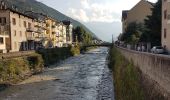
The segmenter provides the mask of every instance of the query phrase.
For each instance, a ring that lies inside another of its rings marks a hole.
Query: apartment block
[[[150,2],[146,0],[142,0],[136,4],[132,9],[128,10],[126,10],[122,11],[122,29],[123,33],[124,33],[128,25],[129,24],[133,22],[140,23],[144,23],[144,21],[147,17],[147,16],[152,14],[151,8],[153,8],[153,3]]]
[[[169,53],[170,51],[170,0],[162,0],[162,46],[165,47],[168,51]]]
[[[72,44],[73,38],[73,26],[71,22],[72,21],[63,20],[65,21],[62,21],[65,26],[66,24],[66,38],[67,36],[66,40],[67,44]]]
[[[7,35],[3,35],[3,41],[1,38],[1,42],[5,43],[5,50],[9,52],[13,52],[25,50],[29,50],[34,49],[33,46],[34,44],[31,42],[26,41],[28,40],[32,40],[34,34],[32,32],[34,18],[32,18],[28,16],[24,15],[24,14],[17,11],[18,9],[14,7],[11,9],[12,8],[7,8],[7,5],[3,2],[1,2],[0,5],[0,10],[1,28],[1,34],[5,34],[4,33]],[[8,37],[5,36],[8,35]],[[0,49],[4,49],[4,48],[2,48]]]
[[[13,52],[23,51],[30,50],[35,50],[41,48],[50,48],[67,46],[72,44],[72,32],[73,26],[70,21],[58,21],[54,19],[53,18],[41,13],[37,13],[32,11],[26,11],[18,10],[14,5],[10,6],[3,1],[1,1],[0,4],[0,53]]]

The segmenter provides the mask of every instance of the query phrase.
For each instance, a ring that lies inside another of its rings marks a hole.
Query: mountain
[[[83,27],[88,33],[92,34],[93,37],[96,38],[98,37],[92,32],[84,25],[81,23],[67,16],[52,8],[42,3],[35,0],[5,0],[10,6],[15,5],[18,9],[22,10],[21,9],[24,11],[33,11],[38,13],[42,13],[47,15],[55,19],[60,21],[65,20],[70,20],[74,26],[74,27],[79,26],[83,26]],[[3,0],[0,0],[1,1]]]

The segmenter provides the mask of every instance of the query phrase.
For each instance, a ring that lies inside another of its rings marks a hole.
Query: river
[[[106,60],[108,52],[108,48],[101,47],[90,51],[75,57],[71,57],[67,59],[56,65],[51,66],[48,68],[46,68],[44,72],[38,75],[35,75],[15,86],[12,86],[3,91],[0,92],[0,100],[114,100],[114,91],[112,75],[111,71],[109,71],[107,64],[107,60]]]

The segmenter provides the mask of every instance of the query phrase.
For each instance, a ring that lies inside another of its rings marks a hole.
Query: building
[[[4,1],[0,1],[0,53],[13,52],[23,51],[30,50],[35,50],[41,48],[50,48],[68,46],[68,44],[72,44],[72,32],[73,26],[70,21],[68,21],[60,22],[48,16],[41,13],[37,13],[32,11],[23,11],[18,9],[13,5],[9,5]]]
[[[68,43],[66,41],[66,25],[65,25],[61,22],[57,25],[58,31],[58,36],[57,34],[58,39],[57,43],[57,47],[62,47],[67,45],[64,44]]]
[[[65,26],[66,24],[66,43],[69,45],[71,45],[73,40],[73,26],[71,22],[71,21],[64,20],[63,23]]]
[[[1,34],[5,34],[4,33],[7,35],[3,35],[4,40],[1,39],[1,42],[4,42],[5,46],[5,51],[12,52],[27,50],[33,50],[34,48],[34,42],[28,42],[34,40],[34,29],[33,31],[34,25],[34,18],[31,17],[26,15],[18,10],[15,6],[9,7],[8,6],[5,2],[1,1],[0,4],[0,10],[1,28]]]
[[[147,16],[152,14],[151,8],[153,8],[153,3],[150,2],[146,0],[141,0],[140,2],[135,5],[132,9],[128,10],[126,10],[122,11],[122,29],[123,33],[124,33],[128,25],[129,24],[134,22],[139,23],[144,23],[144,21],[147,17]]]
[[[162,46],[165,47],[168,51],[169,53],[170,51],[170,0],[162,0]]]
[[[33,30],[34,34],[34,37],[36,38],[33,39],[34,43],[34,48],[36,49],[45,47],[45,42],[47,39],[45,35],[46,33],[46,21],[45,23],[47,16],[41,13],[37,13],[32,11],[26,11],[25,14],[31,16],[33,19],[34,17],[34,23],[33,21],[34,25],[33,28],[34,32]]]

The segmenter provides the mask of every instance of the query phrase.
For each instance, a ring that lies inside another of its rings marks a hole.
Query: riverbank
[[[112,74],[108,68],[107,63],[106,56],[107,58],[108,49],[106,48],[96,48],[98,49],[91,50],[85,53],[86,54],[81,54],[77,56],[67,58],[67,59],[56,65],[51,66],[48,68],[46,68],[44,72],[34,76],[26,80],[19,85],[13,86],[1,92],[0,93],[1,100],[114,100],[113,85],[112,78]]]
[[[30,54],[26,56],[23,56],[6,59],[2,59],[0,62],[0,90],[2,90],[7,87],[11,85],[20,83],[21,82],[31,76],[38,73],[41,73],[47,65],[48,67],[51,65],[59,62],[69,57],[73,56],[77,54],[79,54],[79,49],[76,47],[66,47],[64,48],[60,48],[44,49],[40,50],[35,53]]]
[[[141,84],[140,83],[140,75],[138,71],[134,66],[132,62],[128,62],[121,54],[117,49],[113,47],[113,48],[110,49],[110,53],[109,59],[110,61],[109,66],[113,71],[114,82],[115,90],[115,94],[116,100],[149,100],[145,98],[145,96],[144,91]]]

